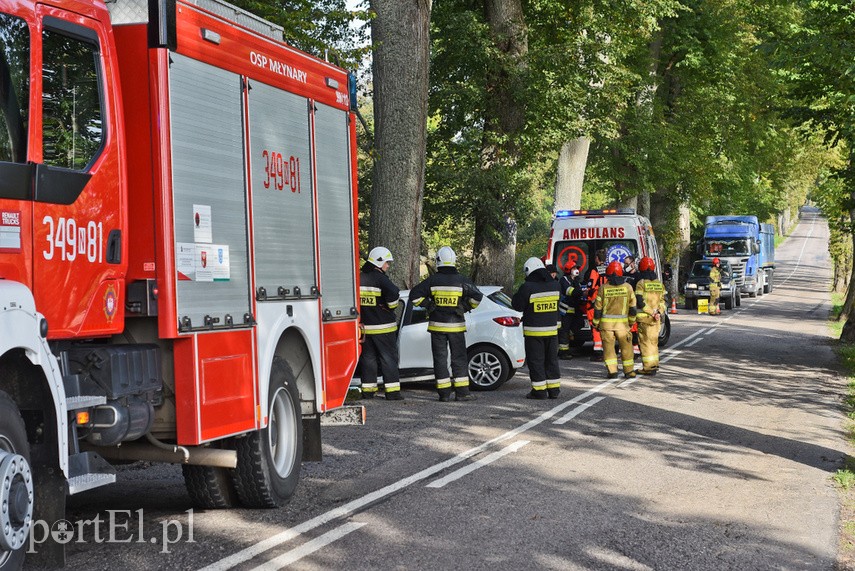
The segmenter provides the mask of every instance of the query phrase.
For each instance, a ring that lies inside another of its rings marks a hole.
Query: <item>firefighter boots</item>
[[[455,396],[455,400],[458,401],[472,401],[477,400],[476,396],[468,392],[464,394],[457,393]]]
[[[547,389],[549,399],[556,399],[558,398],[560,393],[560,389],[558,388],[551,388]]]
[[[404,400],[404,398],[400,391],[394,391],[390,392],[386,392],[385,395],[386,400],[399,401]]]
[[[546,390],[538,390],[532,389],[526,396],[527,399],[542,400],[546,400],[548,397]]]

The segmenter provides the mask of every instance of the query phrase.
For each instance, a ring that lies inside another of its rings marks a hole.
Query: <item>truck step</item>
[[[106,403],[106,397],[93,395],[91,396],[78,396],[70,397],[66,398],[67,408],[70,411],[98,406]]]
[[[91,383],[87,383],[80,375],[73,374],[63,376],[63,381],[65,390],[67,407],[69,411],[93,407],[106,403],[106,396],[104,391],[95,386]]]
[[[69,460],[69,477],[67,481],[70,495],[116,482],[116,470],[105,459],[95,452],[88,451],[70,455]]]

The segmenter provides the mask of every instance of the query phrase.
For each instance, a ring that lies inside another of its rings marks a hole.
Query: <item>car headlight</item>
[[[690,283],[685,287],[688,289],[697,289],[698,287],[698,285],[694,283]]]

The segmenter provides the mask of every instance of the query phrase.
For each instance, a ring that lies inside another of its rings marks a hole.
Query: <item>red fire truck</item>
[[[70,495],[115,481],[112,461],[143,460],[182,463],[189,494],[200,507],[274,507],[286,502],[297,484],[301,459],[320,459],[320,414],[343,404],[358,354],[356,211],[356,154],[352,79],[344,70],[284,45],[280,28],[218,0],[0,0],[0,120],[0,399],[0,498],[0,565],[17,567],[33,520],[63,520],[66,491]]]

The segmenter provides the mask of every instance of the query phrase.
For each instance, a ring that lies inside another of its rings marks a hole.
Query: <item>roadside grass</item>
[[[836,570],[855,570],[855,458],[847,455],[843,468],[839,469],[832,477],[841,494],[841,502],[838,559]],[[845,429],[847,442],[851,445],[855,445],[855,345],[844,345],[838,343],[835,350],[847,375],[847,389],[842,401],[848,420]],[[844,299],[842,294],[832,293],[832,308],[829,315],[829,327],[832,338],[839,340],[844,322],[838,320],[843,304]]]

